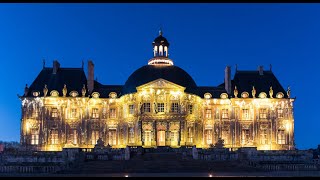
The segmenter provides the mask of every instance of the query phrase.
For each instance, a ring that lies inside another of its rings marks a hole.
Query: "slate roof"
[[[118,93],[117,94],[117,98],[118,97],[122,96],[122,91],[121,93],[123,86],[124,85],[103,85],[100,83],[96,81],[94,81],[94,88],[93,92],[98,92],[100,94],[100,98],[109,98],[109,93],[114,92]]]
[[[191,93],[193,94],[197,94],[197,86],[195,82],[191,76],[185,71],[179,67],[177,66],[163,66],[145,65],[138,69],[130,75],[125,84],[122,91],[122,95],[136,92],[136,87],[147,83],[160,78],[164,79],[184,87],[186,87],[185,92]]]
[[[231,94],[233,98],[233,93],[234,87],[237,86],[238,92],[238,97],[240,97],[242,92],[246,91],[249,93],[249,97],[253,98],[252,97],[251,90],[252,92],[252,86],[254,86],[256,90],[256,96],[257,98],[261,91],[266,93],[268,98],[270,98],[269,94],[270,86],[272,86],[273,92],[273,97],[276,97],[277,92],[281,92],[284,94],[284,98],[287,98],[287,94],[286,92],[275,76],[272,71],[263,71],[263,75],[259,75],[259,71],[241,71],[237,70],[235,74],[232,83],[231,81],[232,87],[232,89]]]
[[[124,85],[104,85],[96,81],[94,83],[94,88],[93,92],[99,92],[101,98],[108,98],[110,92],[116,92],[118,97],[127,94],[136,92],[136,87],[160,78],[164,79],[184,87],[186,87],[185,92],[195,94],[203,98],[204,94],[208,92],[212,94],[212,98],[220,98],[221,93],[226,93],[223,83],[217,86],[197,86],[195,82],[187,72],[176,66],[159,66],[147,65],[138,69],[133,73],[130,76]],[[87,79],[83,68],[59,68],[56,74],[53,74],[53,68],[44,67],[29,88],[28,94],[25,96],[33,96],[31,92],[39,91],[41,96],[43,96],[43,89],[45,84],[47,84],[48,92],[48,97],[53,89],[59,91],[59,96],[62,96],[62,90],[65,83],[68,90],[67,97],[71,91],[78,91],[80,97],[81,95],[81,91],[84,83],[87,90]],[[273,89],[273,97],[275,97],[278,92],[282,92],[287,99],[287,94],[285,90],[271,71],[263,71],[263,75],[259,75],[259,71],[241,71],[237,70],[235,74],[233,80],[231,80],[232,90],[230,95],[229,93],[229,98],[234,96],[233,93],[234,87],[237,86],[239,98],[242,92],[247,91],[251,97],[252,86],[254,86],[256,90],[256,96],[257,98],[260,92],[265,92],[269,99],[269,90],[271,85]],[[85,95],[88,96],[88,91]]]
[[[84,83],[87,89],[87,80],[83,69],[81,68],[60,68],[58,69],[56,74],[53,74],[53,68],[49,68],[45,67],[41,71],[37,77],[29,87],[29,90],[27,96],[33,96],[32,93],[34,91],[38,91],[40,92],[40,96],[43,96],[43,89],[45,85],[46,84],[47,84],[48,92],[47,96],[50,96],[50,92],[53,90],[57,90],[59,92],[59,96],[62,96],[62,90],[64,86],[64,84],[66,84],[67,90],[67,96],[69,96],[69,93],[74,90],[78,92],[80,97],[81,95],[81,91]]]
[[[197,91],[197,95],[201,97],[202,98],[204,98],[204,94],[206,93],[210,93],[212,96],[212,98],[220,98],[221,93],[227,93],[227,92],[224,87],[221,87],[217,86],[219,87],[207,86],[198,86]]]

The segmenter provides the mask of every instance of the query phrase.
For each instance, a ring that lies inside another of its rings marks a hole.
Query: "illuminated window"
[[[93,108],[92,111],[92,118],[99,118],[98,108]]]
[[[282,108],[278,108],[277,110],[278,118],[283,118],[283,109]]]
[[[260,108],[259,115],[260,119],[267,119],[267,109],[266,108],[262,108],[261,110]]]
[[[91,138],[92,142],[92,146],[93,145],[97,144],[97,140],[99,139],[99,131],[97,130],[93,130],[92,133]]]
[[[222,117],[223,119],[227,119],[228,117],[228,109],[222,109]]]
[[[188,127],[188,142],[191,143],[193,142],[193,128],[192,127]]]
[[[76,108],[72,108],[71,111],[71,118],[76,118],[77,116],[77,109]]]
[[[35,118],[37,118],[39,113],[37,108],[35,108],[32,113],[32,117]]]
[[[171,103],[171,112],[178,113],[179,111],[179,107],[178,103],[174,102],[175,103]]]
[[[111,109],[110,110],[109,118],[116,118],[116,109],[113,108]]]
[[[243,109],[242,112],[242,119],[247,120],[249,119],[249,109]]]
[[[34,145],[38,145],[39,143],[39,133],[38,129],[31,129],[31,144]]]
[[[211,129],[207,129],[206,131],[205,129],[205,140],[207,145],[213,144],[212,143],[212,130]]]
[[[189,114],[192,114],[193,112],[193,105],[188,105],[188,110]]]
[[[215,110],[215,119],[220,119],[220,115],[219,110],[217,107]]]
[[[51,117],[55,118],[58,117],[58,112],[57,108],[52,108]]]
[[[264,144],[262,145],[267,144],[267,129],[264,129],[260,130],[260,144]]]
[[[222,137],[220,137],[224,140],[224,144],[228,144],[229,142],[230,131],[228,129],[224,129],[223,131],[222,129]]]
[[[250,133],[249,129],[243,129],[242,132],[242,136],[241,140],[242,144],[248,144],[250,140]]]
[[[134,114],[134,105],[129,105],[129,114]]]
[[[131,144],[135,142],[134,139],[134,127],[129,127],[129,143],[131,143]]]
[[[109,129],[108,135],[109,145],[114,146],[112,145],[116,145],[116,129]]]
[[[58,130],[56,129],[52,129],[50,134],[51,142],[52,145],[56,145],[59,144]]]
[[[108,109],[104,108],[102,110],[102,117],[105,118],[107,117],[107,110]]]
[[[151,112],[151,110],[150,103],[143,103],[143,107],[142,108],[143,112]]]
[[[164,103],[157,103],[157,106],[158,112],[164,112]]]
[[[278,140],[278,144],[285,144],[285,131],[281,129],[279,129],[278,132],[277,136]]]
[[[77,131],[78,130],[74,129],[73,128],[71,136],[72,138],[72,142],[73,144],[77,144]]]
[[[205,112],[205,118],[210,119],[212,114],[211,111],[211,109],[206,109]]]

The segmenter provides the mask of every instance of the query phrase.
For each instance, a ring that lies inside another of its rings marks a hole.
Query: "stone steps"
[[[244,166],[243,163],[237,162],[218,162],[198,160],[183,160],[180,154],[173,153],[146,153],[140,156],[133,157],[129,160],[125,161],[90,161],[82,163],[77,169],[70,170],[64,173],[85,174],[92,174],[115,173],[120,173],[124,172],[131,173],[158,173],[165,172],[169,173],[178,172],[208,172],[209,170],[218,172],[239,171],[257,171],[253,168],[248,166]]]

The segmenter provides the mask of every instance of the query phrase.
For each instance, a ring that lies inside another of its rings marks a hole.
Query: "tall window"
[[[33,118],[37,118],[38,117],[38,113],[39,113],[37,108],[34,108],[33,113],[32,111],[32,116]]]
[[[259,118],[262,119],[267,119],[267,109],[266,108],[262,108],[261,110],[260,108],[259,114]]]
[[[102,118],[106,118],[107,116],[107,109],[104,107],[102,110]]]
[[[142,107],[143,111],[144,112],[151,112],[151,110],[150,103],[143,103],[143,109]]]
[[[78,130],[74,129],[72,131],[72,137],[71,135],[72,139],[72,143],[74,144],[77,144],[77,131]]]
[[[242,144],[248,144],[250,140],[250,133],[249,129],[243,129],[242,132]]]
[[[263,129],[261,130],[260,131],[260,144],[267,144],[267,129]]]
[[[277,110],[278,118],[283,118],[283,109],[282,108],[278,108]]]
[[[129,114],[133,115],[134,113],[134,105],[129,105]]]
[[[220,137],[224,140],[224,144],[229,144],[229,140],[230,132],[228,129],[223,129],[222,132],[222,136]]]
[[[99,118],[98,108],[93,108],[92,111],[92,118]]]
[[[229,118],[228,115],[228,109],[222,109],[222,118],[225,119]]]
[[[129,143],[134,143],[135,142],[134,139],[134,127],[129,127]]]
[[[212,130],[211,129],[207,129],[206,131],[205,129],[205,140],[207,145],[213,144],[212,143]]]
[[[188,142],[191,143],[193,142],[193,128],[192,127],[188,127]]]
[[[157,103],[157,111],[160,112],[164,112],[164,103]]]
[[[51,140],[51,144],[53,145],[57,145],[59,143],[58,130],[56,129],[52,129],[51,132],[50,136]]]
[[[171,112],[176,113],[178,113],[179,109],[179,107],[178,103],[174,102],[176,103],[171,103]]]
[[[278,132],[277,136],[278,140],[278,144],[285,144],[285,131],[281,129],[279,129]]]
[[[189,104],[191,105],[188,105],[188,110],[189,114],[192,114],[193,112],[193,105]]]
[[[205,118],[210,119],[211,117],[211,109],[206,109],[205,112]]]
[[[98,130],[94,130],[93,129],[91,138],[92,142],[92,146],[93,145],[97,144],[97,140],[99,139],[99,131]]]
[[[51,117],[55,118],[58,117],[58,112],[57,108],[52,108],[51,115]]]
[[[215,110],[215,119],[220,119],[220,115],[219,110],[217,107]]]
[[[76,108],[72,108],[71,111],[71,118],[76,118],[77,116],[77,109]]]
[[[109,129],[108,135],[109,145],[114,146],[112,145],[116,145],[116,138],[117,140],[116,133],[116,129]]]
[[[116,109],[112,108],[110,110],[109,118],[116,118]]]
[[[38,129],[31,129],[31,144],[34,145],[38,145],[39,143],[39,133]]]
[[[242,119],[247,120],[249,119],[249,109],[243,109],[242,112]]]

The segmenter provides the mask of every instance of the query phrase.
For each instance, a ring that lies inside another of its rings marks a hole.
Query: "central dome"
[[[185,71],[179,67],[173,65],[171,66],[163,66],[147,65],[138,69],[130,75],[125,84],[122,91],[123,95],[132,93],[137,92],[136,87],[137,87],[155,80],[161,78],[171,82],[177,84],[186,88],[185,91],[186,92],[194,94],[197,88],[197,86],[195,82],[189,74]]]

